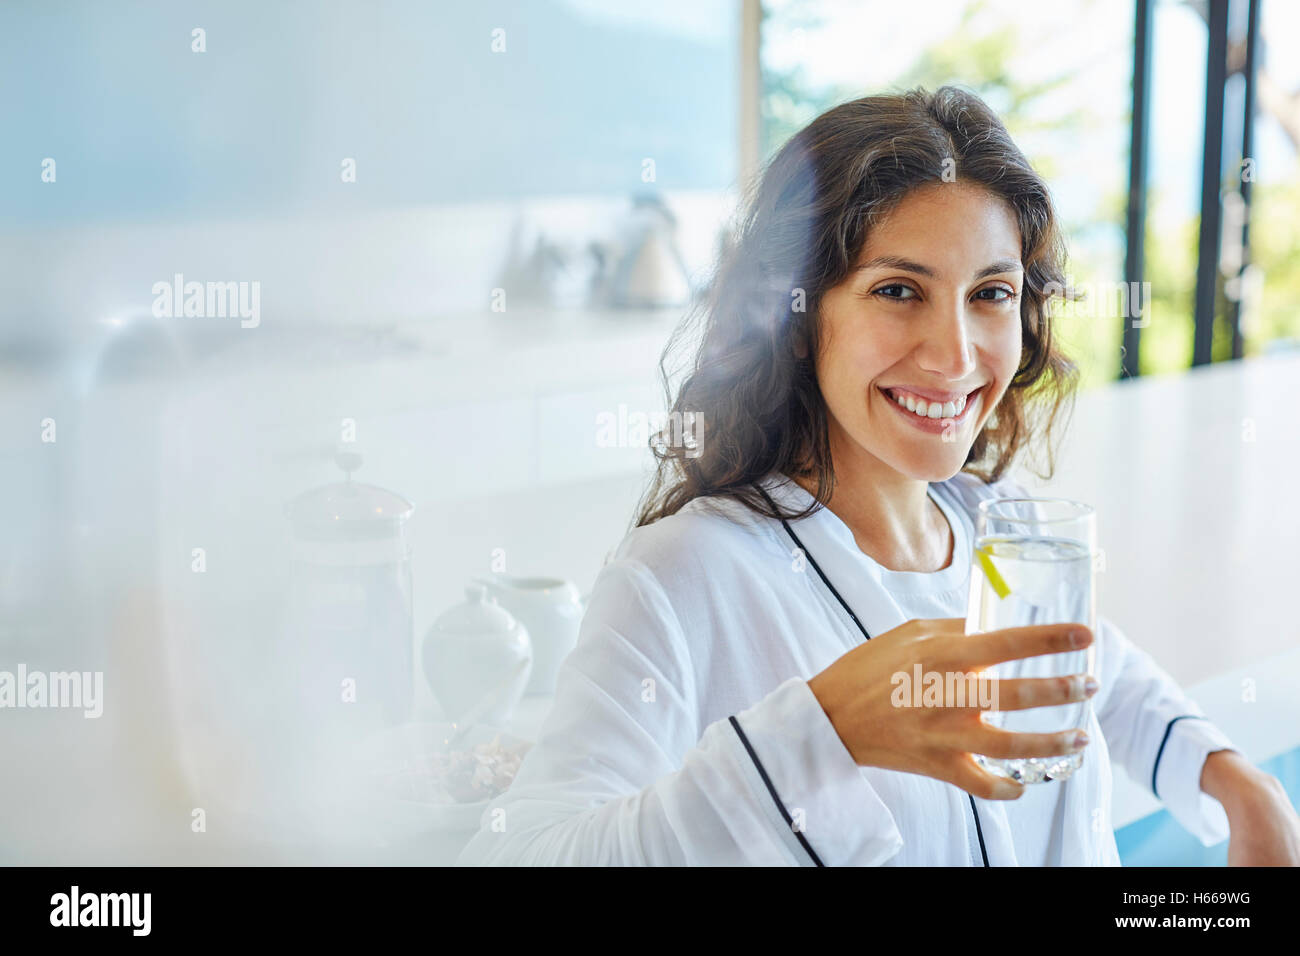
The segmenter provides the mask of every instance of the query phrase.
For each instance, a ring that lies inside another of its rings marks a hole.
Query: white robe
[[[984,865],[967,792],[926,776],[857,766],[805,682],[864,639],[812,567],[794,558],[795,546],[781,525],[726,499],[696,499],[676,514],[630,532],[599,573],[575,648],[561,668],[554,704],[509,790],[492,802],[457,862],[469,864],[684,865]],[[1110,817],[1112,758],[1155,792],[1179,823],[1208,846],[1227,838],[1227,818],[1219,803],[1198,789],[1206,754],[1234,746],[1151,658],[1102,616],[1097,631],[1098,680],[1082,767],[1069,779],[1030,785],[1016,801],[974,800],[990,866],[1120,865]],[[931,574],[889,571],[860,552],[848,527],[827,508],[790,526],[871,635],[882,634],[912,618],[965,617],[973,534],[972,512],[979,498],[1027,494],[1009,479],[991,485],[963,473],[929,487],[955,533],[951,566]],[[763,484],[787,512],[812,498],[792,482],[770,478]]]

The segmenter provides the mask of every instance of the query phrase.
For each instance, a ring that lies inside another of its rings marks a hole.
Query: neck
[[[832,460],[836,481],[828,507],[852,532],[860,550],[886,569],[899,571],[932,572],[947,567],[951,561],[954,540],[945,516],[929,497],[929,482],[902,474],[857,446],[846,448],[832,443]],[[815,481],[797,477],[796,482],[815,495]]]

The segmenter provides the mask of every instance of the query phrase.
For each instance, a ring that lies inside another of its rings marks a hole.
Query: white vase
[[[475,583],[466,589],[467,601],[444,612],[428,631],[423,644],[423,668],[431,689],[447,720],[455,722],[492,693],[497,700],[478,718],[479,722],[500,725],[506,724],[525,691],[533,665],[533,650],[528,630],[506,610],[499,606],[483,585]],[[517,670],[521,662],[526,662],[523,670]]]
[[[528,695],[551,695],[555,692],[557,674],[563,661],[576,644],[585,607],[576,585],[563,579],[516,577],[498,574],[490,578],[475,579],[477,583],[483,585],[496,600],[522,623],[529,633],[534,655],[532,673],[526,691]]]

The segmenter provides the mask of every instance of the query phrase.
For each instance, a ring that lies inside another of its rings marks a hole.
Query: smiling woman
[[[1022,357],[1022,316],[1018,307],[1024,274],[1019,259],[1020,232],[1008,205],[983,187],[954,182],[915,188],[871,231],[861,255],[865,261],[821,299],[822,338],[816,374],[829,414],[831,458],[842,465],[856,457],[855,473],[877,486],[882,467],[916,479],[942,481],[961,468],[973,442],[1009,385]],[[915,431],[940,436],[942,441],[917,441]],[[862,402],[863,381],[870,385]]]
[[[885,443],[909,475],[949,476],[960,467],[991,482],[1001,477],[1024,445],[1041,434],[1047,477],[1052,469],[1051,433],[1062,405],[1074,395],[1077,369],[1054,345],[1049,309],[1052,294],[1070,297],[1062,272],[1065,254],[1048,188],[987,106],[974,95],[947,86],[935,92],[860,98],[829,110],[785,143],[766,168],[729,259],[720,264],[708,299],[678,332],[678,341],[703,319],[702,344],[693,369],[672,401],[674,411],[695,410],[710,423],[713,438],[700,455],[689,460],[672,447],[657,449],[661,465],[637,523],[655,521],[701,495],[731,496],[762,515],[771,513],[752,483],[774,470],[796,477],[820,504],[830,503],[836,478],[831,462],[846,433],[868,427],[872,405],[852,397],[890,387],[912,392],[914,402],[941,400],[936,426],[915,424],[947,441],[907,446],[879,430],[868,444]],[[943,402],[964,397],[979,404],[959,421],[944,413]],[[885,377],[858,394],[863,378]]]
[[[1060,244],[1048,191],[993,113],[974,95],[947,88],[855,100],[828,111],[791,139],[765,169],[734,248],[721,265],[704,309],[704,336],[671,410],[707,423],[700,442],[656,442],[659,469],[632,529],[597,577],[576,647],[560,670],[553,710],[512,785],[482,819],[503,822],[480,831],[462,854],[464,862],[613,864],[1118,865],[1111,824],[1111,755],[1163,799],[1178,822],[1208,845],[1227,836],[1227,811],[1242,860],[1300,860],[1300,823],[1279,809],[1272,789],[1159,667],[1102,616],[1096,628],[1052,622],[965,634],[975,535],[972,513],[984,499],[1027,494],[1002,476],[1022,446],[1042,444],[1074,384],[1074,366],[1054,347],[1049,298],[1063,287]],[[1016,676],[982,688],[989,666],[1087,648],[1096,643],[1097,675]],[[1085,702],[1084,726],[1021,734],[985,722],[984,714]],[[1033,788],[986,771],[975,755],[1010,759],[1069,755],[1073,775]],[[977,686],[977,698],[897,706],[897,677],[914,674],[935,687]]]

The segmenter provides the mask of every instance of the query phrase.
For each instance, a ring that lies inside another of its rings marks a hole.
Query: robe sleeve
[[[1200,778],[1207,754],[1222,749],[1237,750],[1227,736],[1207,718],[1202,710],[1146,652],[1130,642],[1120,629],[1103,617],[1099,619],[1098,664],[1101,687],[1094,705],[1110,752],[1132,778],[1163,802],[1176,821],[1208,847],[1229,837],[1227,816],[1219,801],[1200,790]]]
[[[792,676],[744,710],[700,728],[697,690],[690,651],[691,639],[706,640],[708,635],[686,635],[657,576],[641,562],[621,557],[601,569],[575,648],[561,667],[553,707],[511,786],[487,806],[477,831],[456,862],[471,865],[879,865],[902,848],[902,838],[890,812],[856,764],[804,679]]]

